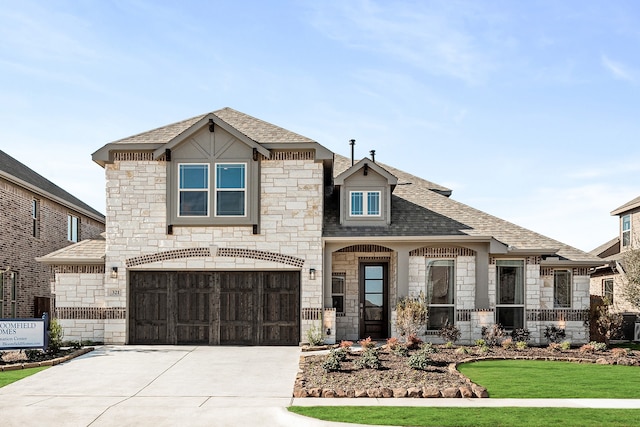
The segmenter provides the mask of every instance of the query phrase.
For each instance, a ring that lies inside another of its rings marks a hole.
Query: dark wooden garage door
[[[299,306],[300,272],[130,272],[129,320],[129,342],[133,344],[209,344],[260,345],[299,345]]]

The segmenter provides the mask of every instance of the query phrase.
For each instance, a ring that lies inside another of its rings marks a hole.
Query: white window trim
[[[333,274],[332,277],[332,298],[335,296],[341,296],[343,300],[342,312],[336,309],[336,314],[340,314],[341,315],[345,313],[346,311],[346,279],[344,275],[337,274]],[[342,292],[340,293],[334,293],[333,290],[333,280],[336,280],[334,279],[338,279],[342,281]]]
[[[621,242],[623,247],[631,247],[632,245],[631,239],[632,233],[631,235],[632,227],[632,218],[630,214],[626,214],[628,215],[623,215],[621,218],[621,232],[622,242]],[[626,231],[624,228],[625,224],[625,218],[628,218],[629,222],[628,220],[629,227]],[[624,237],[625,233],[628,233],[629,237],[626,246]]]
[[[184,163],[178,163],[177,171],[177,189],[176,212],[177,217],[182,218],[206,218],[210,217],[211,213],[210,199],[211,189],[211,169],[209,163],[194,163],[186,162]],[[181,172],[180,174],[182,164],[183,165],[206,166],[207,170],[207,189],[181,189],[180,186]],[[180,215],[180,196],[182,192],[201,192],[206,191],[207,195],[207,199],[206,203],[207,207],[207,215]]]
[[[457,298],[456,300],[457,290],[457,263],[455,258],[428,258],[425,263],[426,271],[427,273],[429,270],[428,266],[431,261],[453,261],[453,280],[454,284],[453,289],[453,304],[430,304],[428,300],[427,302],[428,307],[449,307],[453,308],[453,317],[450,324],[455,325],[456,310],[456,306]],[[428,287],[428,277],[425,277],[425,288],[429,288]],[[425,292],[427,295],[428,298],[428,292]],[[427,329],[430,330],[436,330],[434,329]],[[424,290],[428,291],[428,289]]]
[[[377,190],[372,191],[364,190],[354,190],[349,192],[349,216],[357,218],[368,217],[381,217],[382,213],[382,198],[381,191]],[[353,214],[352,197],[353,193],[362,193],[363,212],[361,215]],[[378,214],[368,214],[368,195],[372,193],[378,193]]]
[[[214,197],[215,205],[213,211],[213,215],[218,218],[246,218],[247,216],[248,190],[247,191],[248,183],[247,177],[248,171],[248,164],[245,162],[218,162],[214,164],[214,183],[213,187],[214,191]],[[218,191],[224,192],[225,191],[238,191],[241,189],[235,188],[229,188],[217,189],[217,167],[224,165],[244,165],[244,188],[241,190],[244,191],[244,207],[243,205],[244,215],[217,215],[217,199]]]
[[[80,241],[80,218],[68,212],[67,231],[67,240],[75,243]],[[75,231],[75,241],[74,238],[74,229]]]

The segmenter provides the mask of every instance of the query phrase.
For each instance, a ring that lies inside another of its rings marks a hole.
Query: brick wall
[[[104,229],[104,225],[77,212],[72,211],[56,202],[37,195],[23,188],[4,180],[0,180],[0,252],[0,270],[8,270],[17,276],[17,292],[16,317],[34,317],[34,297],[51,297],[50,276],[48,269],[44,264],[36,262],[34,258],[42,256],[72,244],[67,239],[67,213],[72,213],[80,218],[79,239],[97,237]],[[3,317],[11,317],[10,297],[10,273],[4,274]],[[40,200],[39,237],[33,237],[32,202],[35,199]]]

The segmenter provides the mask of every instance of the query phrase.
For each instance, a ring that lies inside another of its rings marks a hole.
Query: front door
[[[362,338],[383,339],[388,338],[388,312],[387,308],[388,292],[388,263],[378,262],[369,262],[360,264],[360,334]]]

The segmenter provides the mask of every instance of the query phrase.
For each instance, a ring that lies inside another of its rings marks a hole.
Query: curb
[[[27,369],[46,366],[54,366],[68,361],[72,359],[93,351],[95,347],[84,347],[86,348],[79,349],[67,355],[53,359],[43,361],[39,362],[31,362],[14,364],[6,365],[0,365],[0,372],[12,371],[16,370]]]

